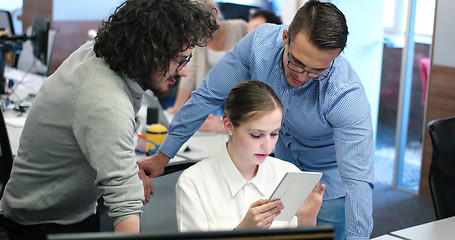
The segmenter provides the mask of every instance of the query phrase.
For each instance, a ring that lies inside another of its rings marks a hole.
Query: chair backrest
[[[22,49],[19,55],[17,64],[17,68],[24,71],[28,71],[46,76],[48,76],[49,72],[49,68],[54,44],[55,38],[58,32],[58,29],[52,28],[49,31],[48,41],[47,60],[47,64],[45,65],[36,59],[33,54],[33,49],[31,41],[32,40],[28,40],[23,43]],[[27,30],[27,36],[31,35],[32,28],[30,26]]]
[[[437,219],[447,218],[445,217],[455,216],[455,117],[450,117],[452,118],[439,119],[429,122],[427,126],[433,147],[429,178],[429,184],[436,216]]]
[[[9,179],[11,171],[13,160],[13,158],[9,139],[5,122],[3,117],[3,113],[1,109],[0,112],[0,199],[3,195],[4,187]]]

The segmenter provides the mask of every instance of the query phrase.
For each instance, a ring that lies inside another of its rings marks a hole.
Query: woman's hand
[[[284,207],[282,204],[281,200],[275,200],[270,202],[266,199],[260,199],[252,204],[249,209],[241,223],[235,229],[242,229],[255,228],[266,229],[270,227],[275,217],[279,215]]]
[[[322,204],[324,191],[325,191],[325,185],[323,184],[318,184],[320,183],[316,184],[312,191],[304,202],[300,207],[297,212],[296,215],[298,219],[298,226],[314,226],[316,225],[317,217],[319,211]]]

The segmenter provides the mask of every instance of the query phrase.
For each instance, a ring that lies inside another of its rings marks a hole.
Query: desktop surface
[[[252,240],[259,239],[271,239],[275,240],[280,239],[333,239],[334,231],[332,227],[328,226],[319,226],[315,227],[294,228],[278,229],[269,229],[265,230],[261,229],[239,230],[227,231],[195,232],[177,233],[179,232],[159,232],[153,233],[143,232],[139,234],[100,233],[61,234],[54,234],[48,235],[48,240],[87,240],[91,239],[96,240],[124,240],[167,239],[191,239],[195,240],[200,239],[254,239]]]

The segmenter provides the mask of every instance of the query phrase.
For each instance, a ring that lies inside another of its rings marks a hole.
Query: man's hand
[[[153,194],[154,192],[153,184],[152,183],[151,179],[148,177],[144,171],[145,170],[139,170],[138,174],[140,179],[142,180],[144,188],[144,195],[145,199],[143,201],[144,204],[150,200],[150,194]]]
[[[160,176],[164,172],[164,168],[169,161],[171,159],[158,150],[159,151],[155,154],[151,156],[146,157],[142,159],[137,162],[140,169],[145,171],[145,172],[150,178],[154,178]]]
[[[164,168],[170,159],[165,155],[159,151],[157,153],[151,156],[144,158],[137,162],[140,170],[138,173],[139,177],[142,181],[144,186],[144,204],[150,200],[150,195],[154,193],[154,188],[152,182],[150,178],[158,177],[163,174]]]
[[[270,202],[265,199],[260,199],[252,204],[249,209],[241,223],[235,229],[246,229],[253,228],[268,229],[271,225],[275,217],[279,215],[284,207],[282,204],[281,200],[275,200]]]

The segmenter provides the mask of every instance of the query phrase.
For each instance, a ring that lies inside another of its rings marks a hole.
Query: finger
[[[278,199],[271,201],[267,201],[267,203],[263,204],[260,206],[261,212],[264,212],[272,210],[270,209],[276,208],[283,209],[284,207],[281,200],[279,199]]]
[[[139,170],[138,172],[138,176],[142,183],[143,183],[144,193],[144,200],[141,202],[146,203],[148,201],[148,197],[150,189],[148,181],[146,176],[143,170]]]
[[[146,167],[146,163],[148,162],[143,160],[145,159],[140,159],[142,160],[137,161],[137,164],[140,170],[143,170],[147,175],[146,169],[145,171]]]
[[[267,216],[275,214],[277,212],[281,212],[282,209],[284,209],[284,207],[282,204],[281,200],[277,201],[269,202],[266,203],[255,207],[256,212],[263,218],[267,217]]]
[[[250,206],[250,208],[254,208],[262,205],[267,203],[269,201],[266,199],[261,199],[257,200],[258,201],[252,203]]]
[[[150,199],[150,195],[154,193],[154,189],[153,184],[150,177],[147,176],[143,170],[140,170],[138,173],[143,183],[144,187],[144,192],[145,202],[148,202]]]
[[[321,184],[320,189],[319,187],[319,192],[324,192],[326,187],[326,185],[325,184]]]
[[[312,191],[317,192],[319,190],[320,184],[321,183],[317,182],[313,189],[312,190]]]
[[[262,221],[262,224],[258,224],[263,226],[261,228],[265,229],[269,228],[272,224],[276,216],[277,217],[281,212],[282,211],[278,211],[268,215],[266,216],[262,216],[264,217]]]
[[[146,196],[146,202],[149,202],[150,198],[150,195],[153,194],[153,186],[151,180],[152,179],[148,179],[147,183],[148,182],[147,186],[148,188],[148,194]]]

